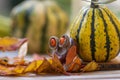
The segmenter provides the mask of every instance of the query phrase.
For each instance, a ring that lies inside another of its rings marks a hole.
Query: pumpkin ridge
[[[30,16],[32,11],[33,11],[34,7],[35,6],[30,6],[32,7],[27,10],[26,11],[24,18],[25,22],[25,24],[22,30],[23,34],[22,32],[22,38],[26,36],[27,30],[28,30],[30,21],[29,16]]]
[[[115,22],[105,9],[103,7],[104,12],[105,11],[109,18],[111,22],[115,27],[117,34],[119,38],[120,41],[120,39],[119,35],[120,37],[119,31],[117,27],[117,24]]]
[[[106,34],[106,46],[104,46],[106,49],[107,53],[105,61],[107,61],[109,57],[110,51],[110,42],[111,44],[108,33],[107,28],[108,27],[106,22],[103,16],[103,14],[101,10],[102,9],[99,9],[100,15],[101,19],[102,18],[104,25],[105,28],[104,31]]]
[[[119,44],[120,42],[120,37],[119,30],[116,23],[115,22],[105,9],[103,7],[104,12],[105,11],[109,18],[112,24],[113,24],[116,31],[117,35],[119,39]],[[120,45],[119,46],[120,48]],[[119,54],[119,51],[118,52]]]
[[[43,26],[42,31],[41,29],[42,33],[42,37],[41,35],[40,40],[43,42],[39,45],[41,46],[41,50],[44,52],[45,51],[45,47],[46,37],[47,28],[49,23],[48,20],[49,22],[48,17],[47,10],[45,10],[45,16],[46,14],[45,19],[45,24]],[[47,8],[47,7],[46,6],[46,8]]]
[[[61,20],[59,14],[53,10],[54,15],[55,14],[57,21],[57,28],[58,28],[57,32],[61,31],[60,27],[61,25]],[[58,37],[58,34],[57,35]]]
[[[95,47],[95,34],[94,31],[95,33],[95,29],[94,26],[95,28],[94,22],[95,24],[95,16],[94,18],[95,14],[95,9],[93,8],[92,12],[92,16],[91,29],[90,41],[91,53],[92,59],[96,61],[95,56],[95,50],[96,52]]]
[[[74,37],[76,37],[76,41],[78,42],[79,45],[79,39],[80,37],[79,36],[80,30],[82,26],[84,19],[85,18],[87,13],[89,9],[87,9],[84,13],[81,20],[80,21],[79,27],[78,27],[77,31],[77,35]],[[79,53],[78,55],[82,60],[82,57]],[[76,19],[79,20],[79,19],[80,18]],[[82,11],[81,10],[81,12],[82,12]],[[78,45],[78,47],[79,47],[79,46]]]
[[[76,40],[78,43],[79,45],[79,36],[80,30],[82,26],[82,24],[86,15],[88,11],[88,8],[84,13],[80,22],[79,29],[78,27],[76,38],[78,40]]]
[[[79,17],[82,13],[85,8],[82,8],[79,12],[77,16],[77,17],[74,18],[73,23],[71,26],[70,29],[73,30],[73,27],[72,26],[75,26],[75,22],[79,20]],[[71,31],[70,31],[71,34],[73,32]],[[71,35],[70,34],[70,36],[71,36]]]
[[[120,22],[117,18],[112,12],[113,11],[111,11],[107,8],[103,8],[108,12],[109,12],[110,15],[116,23],[118,27],[119,31],[120,31]]]
[[[81,9],[76,17],[74,18],[73,23],[71,24],[70,30],[74,30],[76,26],[77,28],[80,26],[76,25],[76,22],[79,21],[83,20],[81,19],[83,17],[79,18],[80,16],[83,16],[83,12],[88,9],[85,9],[86,7]],[[73,34],[73,31],[70,31],[70,34]],[[74,36],[74,38],[72,38],[76,40],[75,38],[76,38],[76,36]],[[73,35],[70,35],[71,38]],[[77,32],[77,29],[75,30]],[[77,33],[75,35],[77,35]],[[81,24],[79,23],[79,24]],[[73,27],[73,26],[75,26]],[[85,10],[84,10],[85,9]]]
[[[106,35],[104,31],[104,27],[105,29],[102,18],[100,17],[99,10],[97,9],[95,9],[95,24],[94,22],[95,28],[95,50],[96,48],[95,57],[96,61],[101,62],[105,60],[106,58],[105,54],[106,55],[107,54],[106,49],[105,47],[104,49],[104,47],[106,43]]]
[[[15,21],[13,25],[12,24],[12,29],[11,33],[14,34],[15,34],[15,33],[17,29],[16,25],[17,26],[17,24],[15,24]],[[17,22],[17,17],[15,16],[13,17],[16,22]]]

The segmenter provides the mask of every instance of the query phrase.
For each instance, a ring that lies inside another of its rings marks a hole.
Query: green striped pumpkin
[[[12,32],[13,36],[23,38],[23,37],[27,37],[29,40],[29,51],[30,53],[37,52],[46,53],[44,52],[48,50],[48,41],[49,37],[55,35],[55,36],[59,36],[65,32],[67,28],[68,22],[68,18],[66,14],[55,2],[51,1],[34,1],[30,0],[32,1],[26,1],[20,4],[13,9],[11,13],[12,19]]]
[[[92,2],[90,7],[86,7],[80,10],[80,12],[77,17],[76,17],[71,25],[70,34],[71,37],[77,41],[79,49],[79,51],[78,55],[85,61],[90,61],[94,60],[98,62],[102,62],[109,61],[117,56],[119,52],[120,44],[119,45],[120,39],[120,23],[116,16],[106,7],[101,6],[93,3]]]

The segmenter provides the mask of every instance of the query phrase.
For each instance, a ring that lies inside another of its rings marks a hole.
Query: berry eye
[[[69,38],[67,35],[64,35],[60,38],[59,43],[59,47],[66,47],[70,45]]]
[[[49,42],[49,46],[52,50],[53,49],[57,48],[58,42],[58,38],[54,36],[53,36],[51,37],[50,37]]]
[[[60,45],[63,45],[64,44],[66,40],[64,36],[60,38]]]
[[[50,45],[53,47],[57,46],[56,45],[56,41],[53,37],[50,41]]]

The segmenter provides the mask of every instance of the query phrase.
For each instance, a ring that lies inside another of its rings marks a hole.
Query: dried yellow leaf
[[[24,73],[30,72],[34,72],[36,65],[36,61],[31,62],[24,70]]]
[[[22,74],[25,68],[24,66],[19,66],[15,67],[15,69],[13,71],[18,74]]]
[[[52,59],[48,59],[48,61],[51,65],[52,63]]]
[[[5,37],[4,38],[0,38],[0,46],[9,46],[17,43],[18,41],[19,40],[15,38]]]
[[[6,66],[0,65],[0,75],[7,75],[5,76],[10,75],[15,75],[16,73],[11,70],[13,69],[10,69],[10,68]]]
[[[36,63],[36,67],[34,67],[35,72],[43,62],[43,60],[37,60]]]
[[[52,67],[53,67],[55,71],[59,72],[64,73],[65,71],[62,64],[61,63],[56,54],[54,54],[52,60]]]
[[[3,51],[13,51],[19,49],[20,46],[28,40],[26,39],[19,39],[11,37],[3,37],[5,38],[0,38],[0,50]]]
[[[82,71],[85,72],[95,71],[99,69],[99,65],[94,61],[93,61],[89,63],[83,68],[82,67]]]
[[[48,60],[44,58],[43,62],[42,63],[37,70],[37,72],[38,74],[45,73],[53,72],[51,65]]]

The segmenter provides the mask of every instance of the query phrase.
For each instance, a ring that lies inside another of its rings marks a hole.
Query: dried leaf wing
[[[82,63],[80,58],[77,56],[72,60],[74,61],[70,64],[65,66],[66,67],[66,71],[72,72],[76,72],[80,71],[81,66],[81,62]]]
[[[76,48],[76,46],[72,46],[68,51],[67,55],[66,56],[66,63],[64,64],[68,64],[66,65],[70,64],[77,55],[76,51],[77,53]]]

